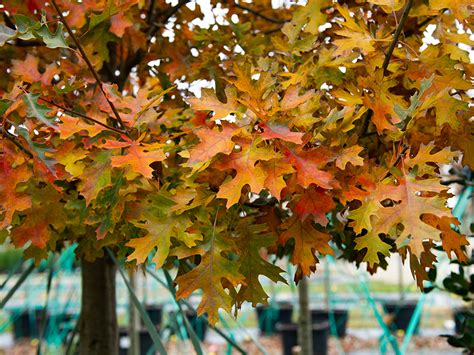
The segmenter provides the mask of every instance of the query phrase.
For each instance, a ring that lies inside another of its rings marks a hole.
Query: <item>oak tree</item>
[[[176,268],[177,297],[186,297],[199,290],[202,295],[197,313],[207,313],[211,323],[218,321],[218,310],[238,310],[243,303],[267,303],[268,296],[261,284],[261,275],[275,282],[284,282],[283,270],[271,263],[265,255],[288,256],[296,268],[295,281],[316,271],[319,255],[335,255],[366,266],[371,273],[386,265],[394,252],[406,257],[420,289],[437,259],[433,251],[439,245],[451,257],[464,261],[467,239],[452,228],[459,224],[445,203],[450,195],[439,179],[439,166],[455,160],[474,169],[474,126],[468,92],[472,87],[473,72],[466,46],[472,45],[472,10],[468,0],[310,0],[305,4],[264,1],[243,2],[136,0],[67,1],[5,0],[0,7],[0,107],[2,132],[0,201],[1,235],[37,261],[73,242],[78,244],[77,257],[84,260],[90,275],[111,278],[103,258],[105,246],[132,265],[152,263],[158,268]]]

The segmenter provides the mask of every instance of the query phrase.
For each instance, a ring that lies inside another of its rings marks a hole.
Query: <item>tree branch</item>
[[[113,104],[108,98],[103,87],[102,82],[89,59],[86,54],[80,43],[67,23],[64,17],[55,0],[51,0],[52,3],[62,22],[82,56],[94,77],[101,91],[112,110],[115,116],[116,120],[120,127],[126,131],[125,133],[128,137],[129,135],[126,127],[117,110]]]
[[[398,40],[403,29],[405,23],[407,19],[411,8],[413,4],[413,0],[408,0],[403,13],[400,21],[395,32],[394,37],[386,54],[382,67],[384,77],[387,73],[387,69],[393,52],[398,42]]]
[[[391,175],[390,169],[391,169],[397,166],[400,162],[404,156],[409,147],[408,145],[404,143],[402,149],[397,156],[396,160],[394,162],[389,169],[389,170],[387,173],[382,180],[383,180]]]
[[[403,13],[400,21],[397,27],[395,32],[394,37],[386,54],[382,67],[383,77],[387,74],[387,70],[391,57],[396,46],[399,38],[409,14],[411,8],[413,4],[413,0],[408,0]],[[361,132],[361,136],[364,136],[367,132],[373,112],[370,108],[364,116],[364,121]]]
[[[178,12],[180,8],[190,2],[192,0],[179,0],[178,4],[176,6],[170,7],[166,10],[162,12],[157,14],[161,19],[160,22],[155,21],[155,20],[152,16],[151,19],[152,25],[148,31],[147,35],[148,39],[150,39],[155,35],[156,31],[174,15]]]
[[[48,104],[58,108],[64,111],[65,112],[79,117],[92,122],[101,126],[105,128],[121,134],[127,134],[127,132],[108,125],[97,120],[93,118],[79,112],[69,109],[54,102],[39,96],[38,99]],[[29,93],[29,91],[22,87],[18,87],[26,93]]]
[[[276,19],[263,14],[262,13],[251,8],[245,6],[238,3],[234,3],[234,6],[240,9],[248,12],[269,22],[277,24],[283,24],[287,22],[289,21],[287,20]]]

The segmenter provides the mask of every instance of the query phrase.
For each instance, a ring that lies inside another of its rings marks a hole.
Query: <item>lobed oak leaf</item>
[[[287,148],[284,152],[287,162],[293,165],[296,169],[297,181],[299,185],[305,188],[309,187],[313,183],[325,189],[332,189],[335,184],[334,178],[331,173],[321,170],[326,164],[335,158],[329,151],[324,148],[320,148],[304,151],[300,149],[298,150],[292,150]]]
[[[78,145],[71,141],[64,141],[58,148],[54,153],[47,153],[48,156],[52,157],[56,161],[65,167],[65,170],[74,177],[78,177],[82,174],[85,167],[85,163],[80,161],[86,157],[87,157],[88,151],[76,146]]]
[[[89,205],[92,201],[96,199],[99,193],[106,188],[111,186],[112,183],[111,178],[111,166],[110,161],[112,153],[106,150],[99,151],[89,154],[89,158],[93,160],[95,164],[87,165],[80,177],[80,181],[77,188],[86,201],[86,205]]]
[[[286,187],[286,183],[283,176],[293,173],[295,171],[291,164],[289,164],[281,159],[272,159],[267,161],[263,161],[259,163],[265,171],[266,176],[264,181],[264,185],[266,189],[268,189],[271,195],[279,199],[281,195],[281,191]]]
[[[84,132],[86,137],[92,138],[104,131],[104,128],[96,124],[90,124],[85,122],[79,118],[73,117],[67,114],[62,114],[59,118],[61,122],[58,124],[58,128],[60,136],[60,138],[65,140],[73,136],[74,134]]]
[[[56,125],[52,123],[54,122],[55,116],[50,117],[49,114],[51,110],[48,106],[40,104],[39,105],[38,98],[41,96],[37,94],[26,93],[23,97],[23,99],[28,109],[27,116],[37,118],[41,122],[51,128],[57,129]]]
[[[257,142],[253,142],[243,146],[241,152],[234,152],[230,155],[225,157],[214,165],[217,169],[231,169],[236,171],[235,177],[224,182],[217,193],[218,198],[227,199],[227,207],[231,206],[239,201],[242,189],[245,185],[249,185],[252,192],[259,192],[265,188],[265,181],[267,177],[266,171],[263,165],[257,163],[260,161],[267,161],[278,157],[278,154],[273,151],[270,147],[258,147]]]
[[[428,239],[435,240],[440,240],[440,231],[424,222],[421,217],[426,214],[432,214],[439,217],[450,216],[452,212],[445,206],[446,201],[437,194],[448,189],[439,183],[439,179],[434,178],[417,180],[413,175],[405,175],[399,180],[399,185],[395,186],[386,185],[387,189],[384,193],[384,199],[388,198],[397,202],[393,206],[381,208],[377,214],[378,219],[373,227],[373,232],[378,234],[381,233],[390,234],[391,229],[399,224],[404,226],[403,231],[397,236],[396,241],[399,247],[406,244],[410,247],[410,251],[419,258],[423,250],[423,241]],[[436,195],[432,196],[425,196],[425,192]]]
[[[118,37],[122,37],[124,34],[126,29],[131,27],[133,26],[133,22],[129,19],[126,17],[124,12],[119,12],[119,13],[111,17],[111,25],[109,29],[109,31],[116,35]]]
[[[138,144],[134,142],[132,143],[116,144],[109,141],[104,145],[105,148],[114,149],[120,147],[127,147],[124,155],[118,155],[112,156],[111,161],[112,167],[124,167],[126,172],[140,174],[148,179],[152,178],[153,169],[149,165],[155,162],[160,162],[166,159],[162,144]]]
[[[405,166],[412,168],[417,167],[417,173],[420,177],[426,174],[434,176],[436,167],[427,163],[444,164],[449,164],[455,157],[459,156],[459,152],[452,152],[448,146],[439,151],[435,153],[431,154],[432,151],[436,149],[434,142],[430,142],[428,145],[421,144],[417,154],[413,156],[409,153],[408,156],[404,161]]]
[[[15,211],[24,211],[31,207],[31,196],[27,193],[18,191],[17,186],[19,184],[27,182],[31,177],[31,173],[26,164],[15,164],[15,150],[5,142],[3,144],[3,154],[0,155],[0,178],[1,182],[0,187],[0,211],[4,213],[3,220],[0,224],[1,228],[7,227],[11,222]]]
[[[404,102],[400,97],[389,92],[389,89],[396,85],[396,81],[392,80],[384,81],[380,79],[380,73],[376,72],[375,78],[363,78],[359,79],[360,84],[372,88],[372,94],[364,94],[363,101],[364,105],[373,111],[372,121],[375,125],[379,136],[385,130],[394,131],[397,129],[394,125],[401,122],[395,109],[395,107],[402,109],[406,106]]]
[[[304,191],[299,200],[294,207],[294,211],[299,217],[303,221],[311,216],[311,219],[325,227],[329,221],[325,215],[336,206],[331,196],[327,191],[319,187],[313,186]]]
[[[290,131],[288,127],[284,125],[275,124],[269,123],[263,123],[259,125],[264,131],[260,135],[264,140],[268,140],[277,138],[285,141],[297,144],[303,144],[303,139],[304,133]]]
[[[135,226],[147,230],[146,236],[132,239],[125,245],[134,249],[134,252],[129,255],[127,261],[135,260],[140,264],[145,262],[149,254],[153,252],[156,247],[157,250],[151,260],[156,264],[156,268],[160,268],[164,263],[169,254],[171,245],[171,238],[174,238],[184,243],[188,248],[196,245],[196,241],[202,240],[202,236],[196,234],[188,233],[187,229],[192,226],[191,220],[187,217],[183,215],[176,216],[172,215],[161,217],[157,217],[155,213],[151,210],[144,210],[140,218],[146,219],[146,222],[131,221]]]
[[[51,232],[49,226],[51,213],[42,207],[36,211],[29,213],[23,223],[12,230],[11,237],[13,242],[16,247],[23,247],[26,243],[31,242],[31,244],[41,249],[44,249],[51,237]]]
[[[316,96],[315,90],[310,90],[306,92],[301,96],[299,95],[300,87],[298,86],[290,86],[285,92],[285,94],[282,99],[280,105],[280,110],[285,111],[290,110],[296,108],[302,104]]]
[[[191,271],[177,277],[176,282],[178,286],[177,295],[177,299],[189,297],[195,290],[202,289],[202,295],[200,303],[197,309],[198,316],[207,313],[210,324],[213,325],[219,320],[218,312],[220,308],[230,313],[233,302],[233,297],[225,290],[236,291],[232,288],[245,282],[245,278],[239,271],[240,263],[229,259],[222,254],[225,252],[236,248],[233,241],[225,237],[214,227],[210,232],[206,239],[207,240],[205,253],[201,257],[200,263]],[[196,252],[204,250],[197,247]]]
[[[437,10],[449,9],[451,14],[458,20],[462,21],[468,19],[472,13],[470,7],[472,7],[472,2],[469,0],[452,0],[448,1],[444,0],[429,0],[430,6],[432,9]]]
[[[228,87],[225,91],[227,99],[226,103],[221,102],[217,97],[212,89],[202,89],[200,98],[193,97],[188,99],[189,102],[192,108],[197,111],[212,111],[213,113],[212,119],[215,120],[222,119],[238,111],[239,105],[236,99],[234,91],[229,88]]]
[[[280,234],[279,240],[279,244],[283,245],[291,239],[294,239],[295,246],[291,258],[291,262],[299,267],[295,276],[295,281],[299,280],[303,275],[308,276],[311,272],[315,271],[318,260],[316,256],[316,252],[326,255],[332,255],[333,251],[328,243],[331,239],[331,235],[319,231],[313,227],[312,222],[308,219],[302,221],[298,218],[292,218],[283,225],[285,231]]]
[[[454,217],[437,217],[433,215],[427,215],[423,217],[423,221],[436,228],[441,231],[441,239],[443,249],[451,260],[453,251],[457,258],[461,262],[467,262],[468,259],[466,253],[463,249],[470,244],[465,235],[461,234],[454,230],[453,226],[454,227],[459,225],[459,221]]]
[[[281,282],[286,283],[286,281],[280,274],[284,271],[279,267],[266,261],[261,255],[261,249],[271,247],[275,245],[276,241],[273,235],[264,233],[266,229],[266,225],[244,224],[239,226],[237,231],[239,236],[237,240],[239,260],[241,264],[239,271],[245,278],[244,283],[239,290],[236,296],[237,303],[239,307],[244,301],[250,301],[254,307],[259,303],[266,304],[269,297],[263,288],[259,279],[260,276],[264,276],[276,283]]]
[[[11,69],[11,75],[19,80],[29,83],[33,83],[40,82],[45,86],[51,85],[52,78],[58,73],[58,66],[54,63],[48,64],[42,74],[38,69],[39,63],[39,57],[33,55],[28,53],[24,60],[12,60],[13,65]]]
[[[211,159],[220,153],[226,154],[227,155],[231,153],[235,145],[232,138],[236,131],[236,129],[229,125],[223,125],[222,130],[217,129],[201,128],[195,131],[194,134],[200,139],[200,143],[196,145],[189,150],[189,158],[186,164],[188,166],[192,166],[197,164],[208,165],[211,163]]]
[[[391,247],[390,245],[382,241],[380,237],[376,234],[374,232],[370,232],[363,236],[355,238],[355,249],[362,251],[366,249],[363,259],[367,263],[369,267],[374,267],[380,263],[379,253],[385,256],[389,256]]]
[[[364,162],[364,159],[358,155],[365,149],[363,147],[356,145],[355,145],[343,150],[337,157],[336,160],[336,166],[342,170],[346,168],[347,163],[351,163],[354,166],[362,166]]]
[[[340,24],[343,28],[335,32],[336,34],[346,38],[340,38],[334,39],[333,44],[337,47],[334,52],[334,56],[347,55],[355,48],[359,48],[362,53],[366,55],[374,51],[375,38],[373,38],[365,23],[357,23],[353,17],[351,16],[348,8],[336,4],[336,8],[346,21]]]

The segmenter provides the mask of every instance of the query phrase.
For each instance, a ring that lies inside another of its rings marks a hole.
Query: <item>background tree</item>
[[[466,91],[471,88],[472,70],[468,54],[457,43],[469,43],[471,12],[467,1],[418,0],[310,1],[304,6],[283,3],[272,8],[270,1],[197,3],[185,0],[171,4],[155,0],[67,1],[3,1],[0,29],[0,105],[2,136],[0,203],[2,209],[1,236],[26,249],[25,255],[38,260],[72,242],[78,243],[77,254],[83,264],[83,307],[81,345],[83,354],[112,353],[116,343],[114,288],[114,266],[103,254],[106,246],[133,265],[151,261],[159,268],[179,265],[175,281],[178,297],[186,297],[200,288],[203,294],[197,313],[207,312],[211,323],[218,321],[218,310],[238,309],[243,302],[266,303],[268,297],[258,280],[261,275],[284,283],[283,270],[261,258],[259,252],[263,247],[280,256],[290,255],[290,261],[297,266],[296,281],[316,270],[319,254],[338,254],[359,264],[365,261],[370,272],[387,264],[390,252],[406,256],[420,288],[436,258],[431,249],[439,243],[448,254],[462,255],[466,237],[452,232],[451,224],[459,224],[445,205],[448,189],[439,183],[437,165],[459,159],[473,168],[473,121]],[[440,42],[436,45],[424,45],[423,35],[428,25],[436,25],[433,36]],[[90,310],[102,306],[105,327],[96,328]],[[214,88],[202,90],[200,98],[190,94],[201,79]]]

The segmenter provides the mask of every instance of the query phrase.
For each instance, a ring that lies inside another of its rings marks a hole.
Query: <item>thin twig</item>
[[[393,174],[390,171],[390,170],[398,165],[404,156],[409,147],[407,144],[403,144],[403,148],[402,149],[397,156],[396,160],[394,162],[389,169],[389,170],[382,180],[383,180]]]
[[[77,116],[86,120],[88,120],[105,128],[121,134],[127,134],[127,132],[101,122],[93,118],[76,111],[68,109],[54,102],[41,97],[37,98],[46,103],[56,107],[62,110],[67,113]]]
[[[388,66],[393,52],[398,42],[399,37],[402,32],[404,25],[408,17],[411,8],[413,4],[413,0],[408,0],[401,18],[400,22],[397,27],[395,32],[394,37],[387,52],[382,66],[383,76],[385,76],[387,71]]]
[[[363,123],[360,134],[360,137],[364,137],[368,134],[367,133],[369,126],[370,121],[373,114],[373,110],[369,109],[364,113],[363,119]]]
[[[272,23],[281,24],[288,22],[288,20],[286,20],[276,19],[263,14],[262,13],[251,8],[245,6],[238,3],[234,3],[234,6],[250,13],[267,21]]]
[[[105,128],[121,134],[127,134],[127,132],[108,125],[97,120],[93,118],[79,112],[69,109],[54,102],[39,96],[38,99],[44,102],[60,109],[67,113],[74,115],[97,124]],[[24,88],[19,86],[20,89],[27,94],[31,93],[30,92]]]
[[[413,0],[408,0],[403,13],[400,21],[397,27],[395,32],[394,37],[386,54],[382,67],[382,74],[384,77],[387,73],[387,69],[390,62],[391,57],[396,46],[399,38],[409,14],[411,8],[413,4]],[[361,132],[361,136],[365,135],[367,132],[373,112],[370,108],[364,116],[363,120],[364,120]]]
[[[55,0],[51,0],[52,3],[62,22],[82,56],[87,65],[94,77],[101,91],[112,110],[118,123],[123,130],[127,130],[127,129],[119,114],[117,110],[113,104],[108,98],[103,87],[103,84],[89,59],[86,54],[80,43],[74,34],[74,33],[67,23],[64,17]],[[128,136],[128,130],[125,134]]]
[[[157,16],[161,18],[159,22],[155,20],[155,16],[151,17],[150,21],[152,25],[148,31],[147,36],[149,40],[154,36],[156,32],[159,28],[164,26],[164,25],[171,17],[177,13],[180,8],[190,2],[192,0],[179,0],[178,4],[174,6],[170,7],[166,10],[160,13],[157,13]]]

